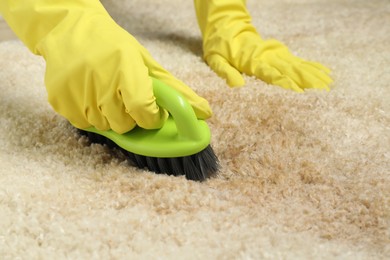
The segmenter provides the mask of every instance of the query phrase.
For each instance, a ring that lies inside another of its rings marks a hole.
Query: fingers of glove
[[[316,78],[322,82],[326,85],[325,89],[330,90],[329,87],[333,82],[333,79],[326,73],[322,70],[319,70],[311,65],[305,62],[301,64],[302,68],[304,68],[305,71],[310,72],[311,75]]]
[[[272,84],[280,86],[286,89],[290,89],[299,93],[305,92],[296,84],[296,82],[287,76],[277,69],[268,65],[264,63],[259,63],[256,68],[255,72],[255,76],[264,81],[270,84]]]
[[[60,114],[66,118],[73,126],[79,129],[84,129],[90,127],[91,125],[83,115],[77,115],[73,114],[70,116],[65,115],[67,114],[60,113]],[[58,114],[59,112],[57,110]]]
[[[89,124],[100,130],[108,130],[110,129],[110,125],[106,119],[101,113],[99,109],[97,107],[93,108],[91,107],[89,107],[85,109],[85,116]]]
[[[168,116],[167,110],[160,108],[157,104],[153,93],[152,82],[148,74],[147,69],[146,69],[132,73],[132,77],[122,77],[125,79],[120,83],[122,84],[117,93],[119,100],[120,98],[126,108],[126,112],[131,116],[140,127],[147,129],[154,129],[161,128]]]
[[[157,129],[162,127],[165,121],[168,117],[168,112],[164,109],[159,107],[156,103],[155,97],[151,99],[141,98],[143,99],[132,100],[131,109],[126,111],[131,115],[131,117],[135,120],[139,126],[145,129]]]
[[[300,83],[302,88],[309,88],[324,89],[329,91],[329,85],[332,81],[329,76],[328,76],[321,71],[311,66],[306,64],[303,62],[300,62],[296,63],[291,66],[296,75],[300,75],[299,76],[301,80]]]
[[[103,105],[101,105],[99,110],[101,114],[106,120],[112,130],[120,134],[125,133],[133,129],[136,125],[136,123],[132,117],[127,113],[122,101],[116,98],[112,98],[107,102]]]
[[[331,84],[333,81],[331,77],[329,75],[331,72],[331,70],[325,66],[320,63],[311,61],[307,61],[301,58],[295,56],[291,54],[284,57],[284,60],[290,64],[292,64],[297,68],[298,68],[304,72],[306,72],[310,73],[320,79],[327,85]],[[281,56],[281,60],[283,59]]]
[[[169,86],[173,88],[183,95],[184,98],[190,103],[193,108],[196,115],[200,119],[206,119],[212,117],[212,111],[207,100],[203,98],[198,95],[189,87],[181,81],[176,78],[153,59],[146,49],[141,46],[142,55],[146,65],[148,67],[150,76],[160,80]]]
[[[305,64],[312,66],[317,69],[325,73],[326,74],[331,74],[331,70],[327,67],[320,63],[311,61],[304,61]]]
[[[331,70],[319,63],[306,61],[302,63],[306,66],[308,71],[312,71],[312,74],[316,74],[317,76],[318,77],[328,85],[332,84],[334,82],[332,78],[330,76]]]
[[[305,64],[302,59],[294,56],[285,57],[275,56],[278,58],[273,59],[272,63],[279,71],[287,77],[294,81],[301,89],[309,88],[326,89],[328,90],[328,83],[321,77],[323,73],[312,67]]]
[[[212,115],[212,111],[209,104],[207,100],[197,94],[189,87],[181,81],[177,79],[168,73],[157,73],[153,76],[160,80],[180,93],[189,103],[192,107],[198,119],[209,119]]]
[[[241,74],[237,69],[230,65],[230,64],[226,59],[221,56],[217,54],[213,54],[206,57],[206,61],[209,66],[221,77],[225,79],[226,79],[227,83],[230,87],[235,87],[242,86],[245,84],[245,80]]]

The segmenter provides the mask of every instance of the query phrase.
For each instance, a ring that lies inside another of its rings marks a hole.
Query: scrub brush
[[[218,159],[210,145],[211,136],[209,127],[204,120],[197,119],[192,107],[178,92],[157,79],[153,79],[153,89],[157,104],[168,111],[170,115],[164,124],[162,128],[154,130],[146,130],[138,126],[125,134],[118,134],[111,130],[105,131],[101,131],[93,127],[81,130],[79,131],[88,137],[91,142],[105,144],[111,147],[117,147],[124,152],[127,158],[137,167],[143,169],[147,169],[153,172],[177,176],[184,175],[188,180],[202,181],[217,173],[219,167],[219,163]]]

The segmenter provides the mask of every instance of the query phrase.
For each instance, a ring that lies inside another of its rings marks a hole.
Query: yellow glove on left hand
[[[270,84],[278,85],[284,88],[293,90],[301,93],[306,88],[328,89],[333,80],[329,77],[330,70],[324,66],[316,62],[306,61],[293,55],[286,46],[275,40],[263,40],[251,23],[251,18],[245,6],[245,0],[195,0],[195,4],[198,21],[203,37],[203,45],[204,57],[209,66],[220,76],[226,79],[229,86],[243,86],[245,82],[241,74],[244,73],[250,76],[254,76]]]

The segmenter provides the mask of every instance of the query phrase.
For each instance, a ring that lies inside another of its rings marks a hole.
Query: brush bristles
[[[211,146],[209,145],[203,150],[193,155],[180,157],[168,158],[164,158],[150,157],[136,154],[119,147],[111,140],[103,136],[93,133],[81,130],[79,130],[81,134],[87,136],[91,142],[96,143],[104,144],[112,148],[117,148],[121,150],[131,162],[135,166],[141,169],[147,168],[148,170],[156,173],[160,173],[177,176],[184,175],[188,180],[202,181],[216,174],[219,168],[219,161]]]

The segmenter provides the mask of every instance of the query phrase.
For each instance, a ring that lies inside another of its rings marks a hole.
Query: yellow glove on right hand
[[[306,88],[316,88],[329,90],[329,84],[333,81],[329,76],[330,70],[324,66],[316,62],[306,61],[293,55],[286,46],[275,40],[263,40],[251,23],[251,18],[246,8],[244,0],[194,0],[199,26],[201,30],[203,38],[203,44],[204,58],[210,67],[221,77],[226,79],[229,86],[241,86],[245,83],[241,73],[256,77],[270,84],[278,85],[284,88],[293,90],[301,93]]]
[[[24,43],[36,54],[44,56],[46,63],[46,73],[45,80],[49,101],[55,110],[66,118],[75,126],[82,129],[92,125],[101,130],[112,129],[116,132],[123,133],[132,129],[136,124],[147,129],[161,127],[167,116],[167,112],[157,106],[153,93],[151,76],[159,79],[180,92],[193,107],[196,114],[200,119],[205,119],[211,116],[211,110],[206,100],[200,97],[192,90],[161,67],[141,45],[128,33],[113,21],[98,0],[1,0],[0,5],[0,12],[10,26]]]

